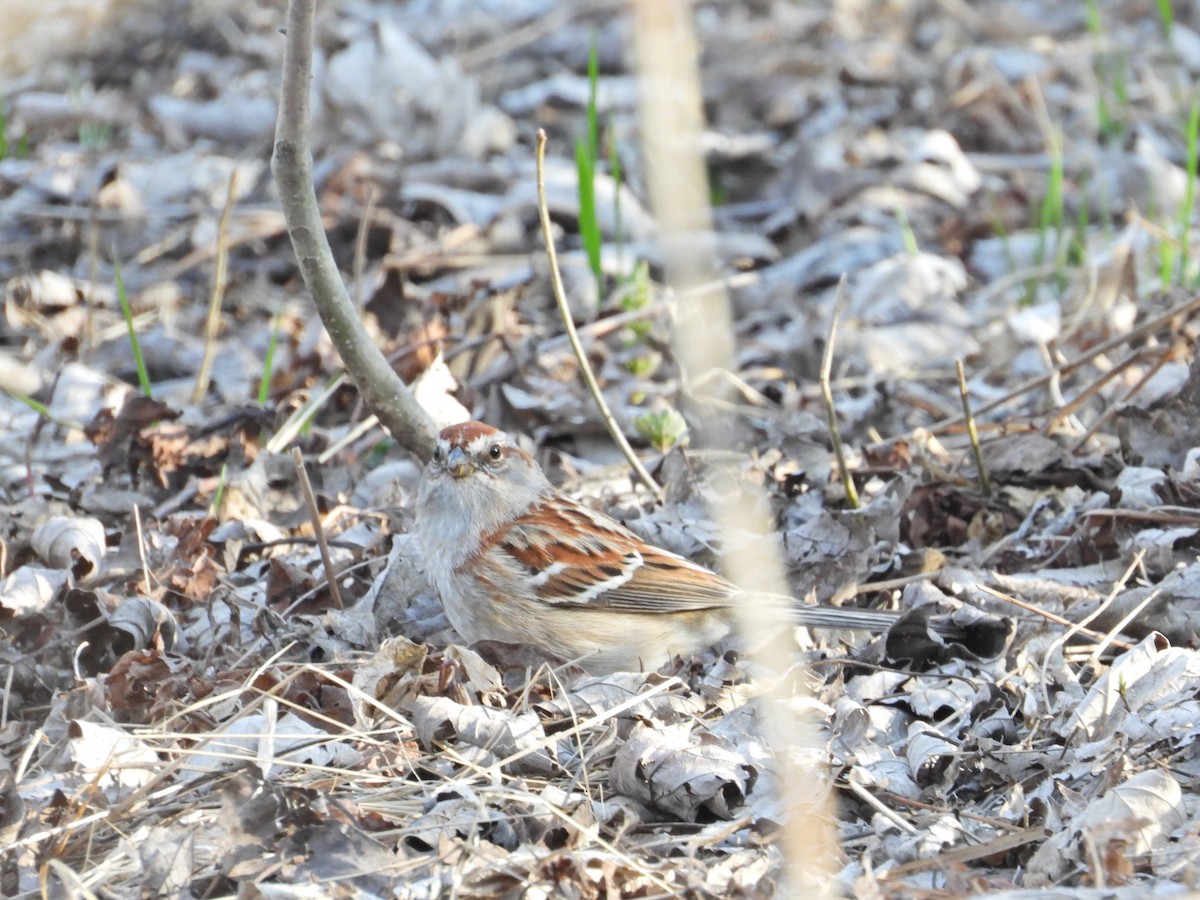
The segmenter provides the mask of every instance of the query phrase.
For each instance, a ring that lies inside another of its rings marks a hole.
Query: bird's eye
[[[434,449],[432,458],[435,463],[439,463],[442,461],[444,454],[442,449],[439,445]]]
[[[503,452],[501,445],[497,444],[492,444],[488,449],[488,455],[491,460],[495,462],[500,460],[502,458]]]

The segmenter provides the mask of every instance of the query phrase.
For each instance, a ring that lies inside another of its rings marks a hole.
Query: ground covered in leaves
[[[698,2],[716,252],[736,311],[737,371],[688,374],[720,384],[718,399],[698,400],[682,383],[670,349],[670,317],[687,298],[664,292],[639,152],[630,19],[621,3],[322,2],[314,95],[318,188],[336,256],[378,342],[439,418],[474,416],[527,436],[556,481],[658,543],[717,566],[723,542],[704,505],[714,482],[765,486],[798,598],[954,615],[971,607],[1014,626],[998,654],[912,636],[800,635],[794,671],[761,673],[724,649],[653,672],[591,678],[517,647],[456,647],[408,534],[418,466],[373,427],[313,317],[267,171],[281,58],[283,5],[213,0],[163,14],[157,4],[60,4],[81,22],[36,18],[3,50],[0,189],[0,891],[196,897],[344,890],[358,896],[762,897],[784,893],[786,835],[797,826],[776,780],[785,764],[808,766],[813,794],[833,794],[840,854],[826,861],[846,894],[937,897],[980,892],[1169,893],[1197,884],[1200,702],[1200,439],[1193,215],[1200,19],[1152,2]],[[549,132],[548,189],[570,300],[608,399],[668,494],[660,507],[634,485],[609,444],[552,307],[534,202],[533,134]],[[605,276],[596,284],[583,248],[574,147],[587,133],[588,53],[597,46],[600,152],[594,189]],[[831,389],[863,508],[851,510],[833,464],[817,376],[840,277],[848,276]],[[671,444],[678,423],[720,416],[735,427],[739,453],[718,455]],[[760,725],[768,702],[820,723],[818,749],[768,743]],[[330,591],[289,450],[303,450],[339,575]],[[962,362],[987,481],[971,453],[955,369]]]

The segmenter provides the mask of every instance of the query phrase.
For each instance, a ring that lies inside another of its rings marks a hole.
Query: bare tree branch
[[[310,98],[315,0],[289,0],[280,100],[272,167],[293,247],[305,282],[323,322],[348,371],[358,387],[367,406],[400,444],[425,460],[431,455],[435,438],[435,425],[371,340],[349,296],[335,262],[322,225],[313,182],[310,143]]]

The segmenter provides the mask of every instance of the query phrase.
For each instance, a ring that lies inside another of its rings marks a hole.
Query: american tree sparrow
[[[417,502],[416,528],[427,573],[454,628],[469,642],[488,640],[530,643],[596,673],[659,667],[675,654],[690,655],[725,638],[733,627],[731,607],[738,602],[754,602],[724,578],[676,554],[648,544],[614,520],[557,492],[534,460],[502,432],[476,421],[444,428],[423,476]],[[896,621],[894,615],[864,610],[796,605],[771,598],[782,621],[817,627],[883,630]]]

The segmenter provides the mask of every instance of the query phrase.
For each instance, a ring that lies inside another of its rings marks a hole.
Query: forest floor
[[[830,872],[840,892],[871,897],[1167,895],[1200,884],[1200,652],[1200,371],[1195,362],[1200,264],[1194,237],[1200,18],[1172,18],[1168,1],[696,2],[715,263],[732,305],[735,369],[681,375],[670,326],[690,298],[666,288],[640,143],[631,15],[613,2],[328,2],[319,6],[314,107],[317,188],[334,252],[376,341],[439,419],[469,416],[523,435],[556,483],[658,544],[719,568],[722,549],[750,538],[715,526],[707,501],[731,483],[766,505],[797,598],[917,613],[889,635],[799,634],[794,668],[769,672],[724,647],[656,671],[591,677],[519,647],[460,647],[427,583],[410,529],[419,465],[372,424],[311,308],[284,225],[269,168],[283,44],[284,5],[215,0],[165,14],[154,4],[120,4],[69,40],[36,19],[0,62],[0,859],[0,892],[25,896],[746,897],[787,896],[791,863]],[[585,389],[552,300],[536,207],[533,140],[548,132],[547,188],[569,301],[608,401],[667,496],[659,505],[622,464]],[[860,503],[854,509],[838,473],[818,379],[842,276],[844,308],[833,352],[832,399]],[[795,771],[811,796],[825,798],[837,852],[796,860]],[[343,599],[330,592],[290,451],[304,452]],[[733,453],[688,447],[685,427],[717,421],[737,436]],[[588,147],[589,107],[597,124],[593,204],[580,201],[576,146]],[[946,644],[921,625],[928,612],[962,623],[970,639]],[[973,453],[955,368],[960,364],[980,444]],[[765,736],[781,715],[816,742]],[[587,251],[595,218],[601,277]]]

